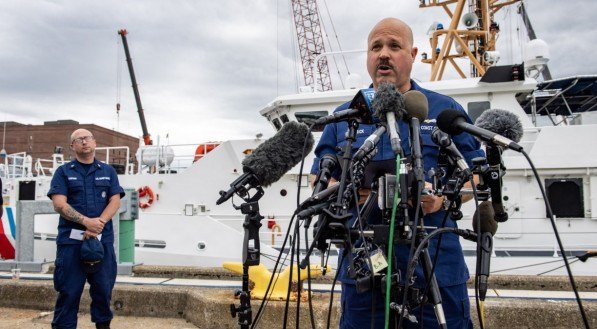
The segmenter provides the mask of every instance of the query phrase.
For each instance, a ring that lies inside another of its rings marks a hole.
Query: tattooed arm
[[[67,197],[63,195],[57,194],[53,194],[52,198],[54,209],[58,213],[68,220],[82,225],[86,227],[88,231],[95,234],[99,234],[103,229],[104,223],[98,220],[94,220],[87,217],[81,214],[77,211],[71,206],[67,202]]]

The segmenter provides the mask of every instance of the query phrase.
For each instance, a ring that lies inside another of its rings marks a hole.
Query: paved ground
[[[10,308],[0,308],[0,329],[9,329],[17,328],[28,329],[49,328],[52,320],[53,312],[44,312],[37,310],[20,309]],[[143,317],[132,317],[118,316],[113,319],[112,324],[113,328],[130,329],[134,328],[153,329],[173,328],[184,329],[199,328],[183,319]],[[94,329],[95,325],[91,322],[89,314],[79,314],[78,329]]]

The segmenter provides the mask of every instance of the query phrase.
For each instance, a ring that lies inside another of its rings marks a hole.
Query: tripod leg
[[[429,282],[430,286],[427,290],[428,290],[427,296],[432,305],[433,305],[437,320],[441,328],[447,329],[446,320],[442,305],[442,301],[437,281],[434,273],[431,273],[432,265],[430,256],[427,247],[422,252],[422,262],[423,272],[426,280]],[[430,275],[431,279],[429,280]]]

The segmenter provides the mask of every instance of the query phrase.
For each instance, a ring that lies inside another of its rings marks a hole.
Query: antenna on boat
[[[470,62],[470,73],[471,77],[483,76],[489,67],[495,64],[499,58],[499,54],[495,49],[497,35],[500,30],[499,25],[494,20],[494,15],[498,10],[522,0],[434,0],[420,0],[419,8],[436,7],[442,7],[451,19],[449,26],[435,29],[430,28],[430,42],[432,51],[431,55],[423,54],[422,62],[432,65],[430,81],[436,81],[441,80],[447,63],[451,64],[462,78],[467,78],[455,59],[460,58],[468,58]],[[462,15],[468,1],[468,13]],[[451,9],[447,6],[456,2],[456,7]],[[458,29],[459,24],[463,25],[465,29]],[[457,52],[451,52],[453,44]],[[440,37],[443,41],[440,48]]]
[[[0,151],[0,158],[6,158],[7,154],[7,152],[5,148],[5,144],[6,128],[6,119],[4,122],[3,133],[2,148]]]

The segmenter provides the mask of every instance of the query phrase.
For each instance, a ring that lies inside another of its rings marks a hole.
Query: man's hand
[[[83,238],[84,240],[90,238],[95,238],[99,235],[95,233],[88,230],[86,230],[83,235]]]
[[[439,197],[435,195],[421,195],[421,207],[424,214],[434,213],[442,209],[443,207],[445,197],[443,196]],[[425,183],[425,188],[429,189],[432,188],[432,184],[428,182]]]
[[[87,231],[88,231],[97,235],[101,233],[104,227],[105,223],[102,219],[98,217],[94,218],[89,218],[85,217],[82,223],[87,229]]]

